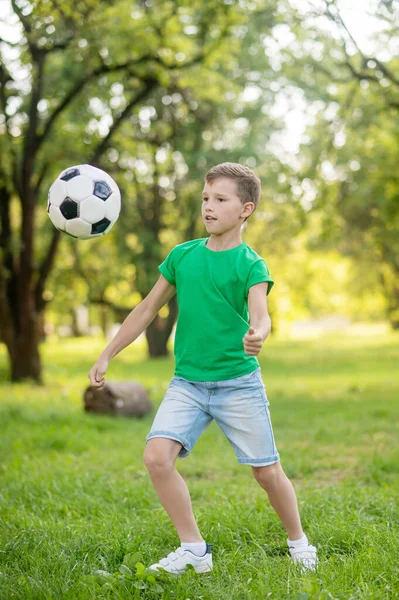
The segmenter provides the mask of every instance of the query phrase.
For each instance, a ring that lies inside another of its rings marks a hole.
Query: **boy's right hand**
[[[109,361],[104,358],[99,358],[89,372],[88,376],[92,386],[97,388],[101,388],[104,386],[105,382],[104,376],[108,368]]]

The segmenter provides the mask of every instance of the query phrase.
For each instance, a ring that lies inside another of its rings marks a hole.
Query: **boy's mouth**
[[[216,218],[207,216],[206,219],[207,222],[218,220]]]

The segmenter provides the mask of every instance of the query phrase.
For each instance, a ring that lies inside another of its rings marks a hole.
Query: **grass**
[[[304,530],[319,550],[320,564],[318,574],[299,572],[287,556],[286,533],[263,491],[253,478],[249,467],[237,463],[232,449],[214,422],[205,432],[190,457],[176,463],[188,484],[200,530],[213,547],[214,571],[200,576],[189,570],[182,578],[149,575],[144,568],[178,546],[178,537],[153,488],[142,461],[145,437],[151,425],[153,413],[138,421],[85,414],[82,409],[82,392],[88,383],[87,372],[105,344],[101,339],[50,340],[42,346],[45,368],[45,386],[7,383],[5,348],[0,353],[2,371],[0,417],[1,426],[0,465],[0,599],[34,600],[152,599],[203,600],[289,599],[298,600],[399,599],[398,523],[399,417],[397,367],[399,360],[398,334],[369,337],[330,337],[308,341],[268,341],[259,358],[268,394],[275,436],[283,467],[296,489]],[[135,343],[112,361],[109,379],[137,379],[149,388],[154,407],[158,406],[173,374],[173,358],[147,361],[144,345]]]

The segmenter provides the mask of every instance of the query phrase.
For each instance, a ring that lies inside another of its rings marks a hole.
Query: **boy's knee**
[[[172,440],[166,440],[162,438],[155,438],[148,441],[144,452],[143,459],[145,466],[149,472],[161,472],[172,469],[177,455],[181,448],[181,444],[179,444],[180,448],[176,447],[178,445],[175,441],[172,445]]]
[[[169,469],[173,468],[173,462],[158,454],[157,453],[149,452],[146,450],[143,457],[144,463],[146,467],[149,472],[162,472]]]
[[[270,465],[257,467],[252,466],[253,473],[255,478],[262,487],[273,486],[277,481],[282,472],[282,468],[279,461]]]

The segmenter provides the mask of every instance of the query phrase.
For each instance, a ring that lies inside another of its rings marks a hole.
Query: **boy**
[[[189,492],[183,479],[174,466],[176,458],[188,455],[202,432],[214,418],[229,440],[240,463],[250,465],[256,480],[266,491],[270,501],[287,531],[289,551],[294,561],[303,567],[314,570],[317,564],[316,548],[309,544],[301,526],[295,491],[281,467],[270,420],[269,404],[256,357],[271,330],[266,297],[274,284],[264,260],[241,239],[241,227],[258,205],[261,189],[259,178],[247,167],[234,163],[223,163],[214,167],[206,174],[202,203],[202,218],[209,236],[177,245],[159,267],[161,275],[149,294],[129,315],[112,341],[105,349],[88,375],[93,386],[102,387],[110,359],[139,336],[152,321],[162,306],[177,292],[179,305],[175,342],[176,369],[146,440],[144,461],[155,489],[179,536],[182,545],[149,568],[153,570],[163,569],[174,574],[183,573],[189,563],[198,572],[212,571],[212,556],[210,547],[201,536],[193,514]]]

